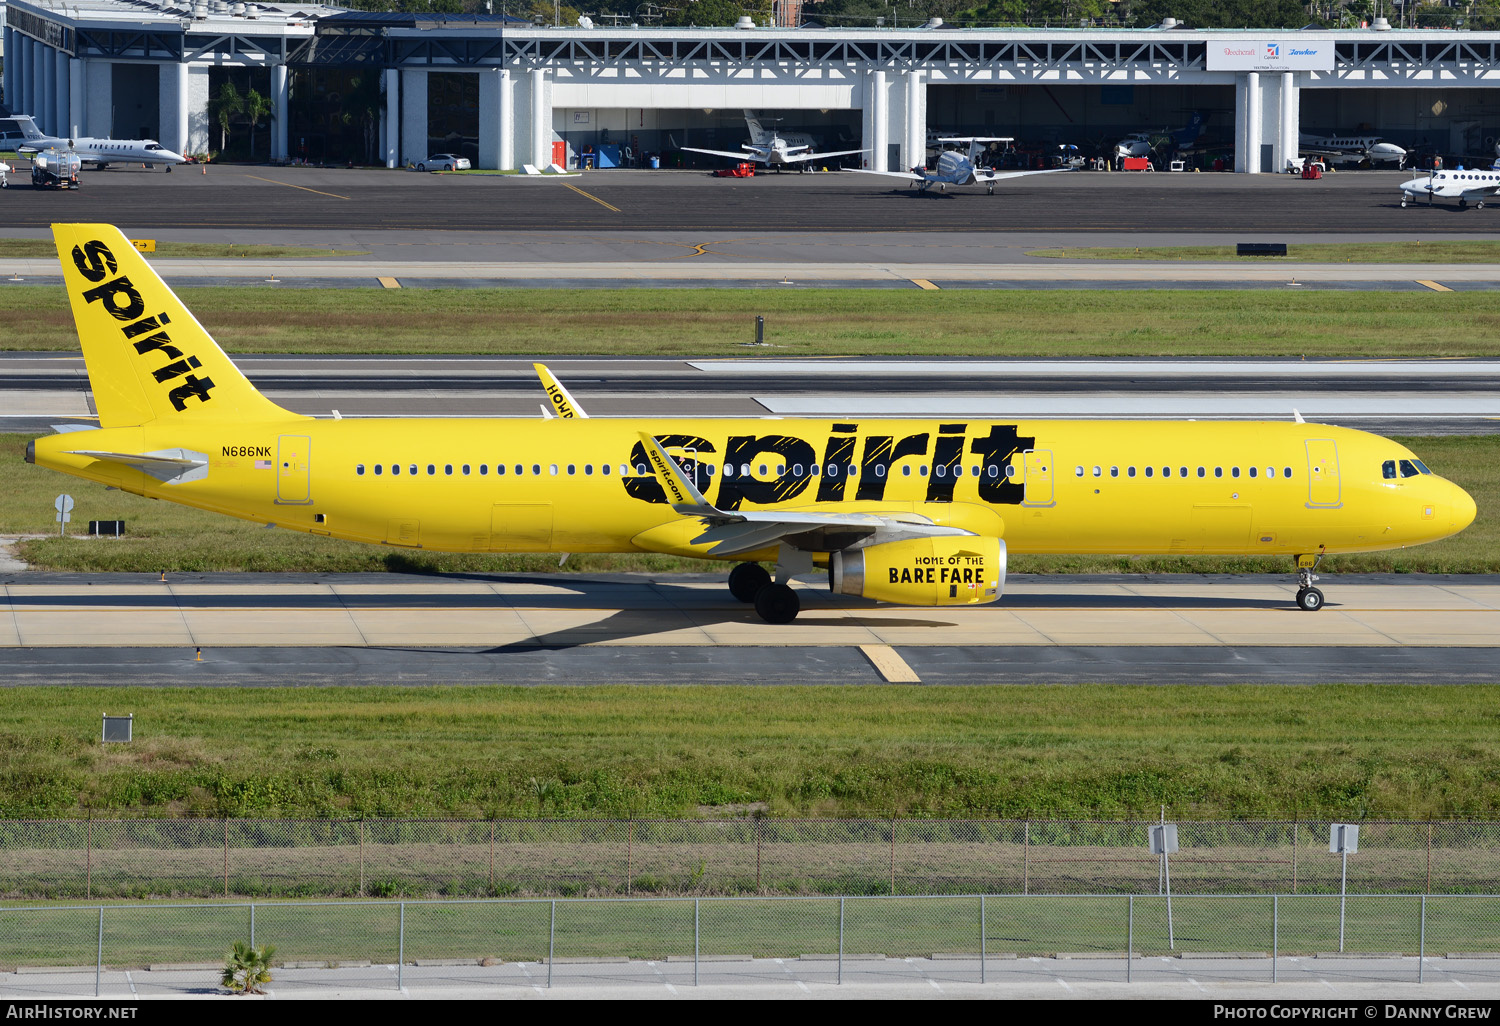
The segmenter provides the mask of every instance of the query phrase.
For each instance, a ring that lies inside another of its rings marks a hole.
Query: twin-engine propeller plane
[[[543,367],[548,419],[314,419],[282,410],[255,389],[117,228],[84,224],[52,226],[99,417],[99,426],[41,437],[28,446],[27,461],[138,494],[290,529],[397,548],[471,552],[660,552],[735,561],[728,588],[769,622],[788,623],[800,609],[790,576],[822,566],[833,593],[914,605],[964,605],[994,602],[1004,593],[1007,553],[1286,554],[1297,559],[1299,607],[1316,611],[1324,602],[1312,572],[1323,554],[1400,548],[1453,535],[1473,521],[1474,500],[1395,442],[1359,431],[1302,423],[909,420],[589,418]],[[774,577],[759,564],[775,560]]]
[[[1418,196],[1426,195],[1430,206],[1434,198],[1457,199],[1457,208],[1464,211],[1472,201],[1477,209],[1483,209],[1487,201],[1493,201],[1500,193],[1500,170],[1473,170],[1458,168],[1453,170],[1431,172],[1426,175],[1413,178],[1400,185],[1402,207],[1415,202]]]
[[[882,171],[867,169],[845,169],[851,173],[868,174],[911,181],[914,192],[923,193],[936,184],[939,192],[946,192],[948,186],[987,185],[989,194],[993,195],[996,181],[1035,175],[1059,173],[1073,170],[1072,166],[1040,170],[1008,171],[1001,172],[977,166],[975,160],[988,143],[1013,143],[1011,137],[953,137],[940,137],[937,141],[940,145],[967,145],[967,151],[946,149],[939,153],[934,171],[918,166],[909,171]]]

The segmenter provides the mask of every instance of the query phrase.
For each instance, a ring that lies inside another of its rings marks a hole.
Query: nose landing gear
[[[1320,578],[1314,573],[1325,553],[1319,552],[1315,557],[1297,556],[1298,567],[1297,571],[1299,587],[1295,599],[1297,606],[1304,611],[1317,611],[1325,605],[1325,599],[1322,591],[1312,585]]]

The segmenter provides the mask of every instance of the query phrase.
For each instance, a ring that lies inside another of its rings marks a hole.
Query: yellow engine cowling
[[[980,604],[996,601],[1003,592],[1007,557],[1005,541],[996,537],[948,536],[894,542],[831,553],[829,567],[831,592],[909,605],[933,606]]]

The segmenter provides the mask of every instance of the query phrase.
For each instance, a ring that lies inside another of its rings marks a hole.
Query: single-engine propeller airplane
[[[314,419],[284,410],[259,393],[118,229],[104,224],[56,224],[53,231],[100,424],[37,438],[27,446],[26,461],[129,492],[288,529],[397,548],[465,552],[656,552],[734,561],[728,589],[772,624],[792,621],[801,606],[791,576],[823,567],[832,593],[919,606],[993,603],[1003,595],[1008,553],[1191,553],[1294,556],[1302,610],[1324,605],[1313,571],[1324,554],[1401,548],[1453,535],[1475,518],[1474,500],[1398,443],[1365,432],[1311,423],[1040,421],[846,419],[586,418],[574,396],[548,387],[548,419]]]
[[[914,191],[922,194],[935,185],[944,193],[950,185],[957,187],[979,184],[987,185],[989,194],[993,195],[996,181],[1035,175],[1056,173],[1074,170],[1071,166],[1037,170],[1013,171],[997,171],[976,166],[975,159],[989,143],[1009,143],[1014,140],[1009,137],[955,137],[938,138],[938,144],[959,144],[968,146],[967,152],[947,148],[939,153],[935,170],[929,171],[922,167],[915,167],[908,171],[880,171],[868,169],[845,169],[851,173],[867,174],[900,179],[912,182]]]
[[[800,173],[809,166],[825,159],[867,152],[867,150],[853,149],[840,151],[812,152],[815,145],[813,137],[804,133],[782,133],[764,128],[761,119],[751,110],[745,110],[744,114],[751,137],[750,142],[742,144],[741,152],[726,151],[689,147],[681,147],[684,151],[724,157],[739,161],[750,161],[780,170],[784,166],[795,166]]]

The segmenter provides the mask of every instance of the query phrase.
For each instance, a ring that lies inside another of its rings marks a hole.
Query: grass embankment
[[[147,258],[321,258],[366,255],[368,251],[319,248],[283,245],[215,243],[195,243],[158,241],[154,252]],[[0,239],[0,258],[57,258],[57,248],[52,239]]]
[[[473,572],[558,571],[555,555],[459,555],[383,548],[279,530],[119,492],[22,462],[27,435],[0,435],[0,533],[50,535],[17,544],[19,555],[38,569],[89,571],[267,571],[342,572],[349,571]],[[1500,436],[1456,436],[1404,439],[1436,472],[1455,480],[1473,495],[1480,511],[1474,524],[1457,537],[1407,550],[1331,557],[1323,565],[1328,572],[1500,572]],[[1054,572],[1250,572],[1289,573],[1290,560],[1267,557],[1171,556],[1011,556],[1011,573]],[[566,571],[722,571],[726,564],[655,555],[580,554],[569,558]],[[64,491],[76,498],[69,538],[57,538],[53,498]],[[83,538],[89,520],[126,520],[126,537],[118,539]]]
[[[136,741],[127,747],[98,745],[100,692],[94,688],[20,687],[0,692],[0,812],[5,816],[121,811],[244,816],[288,815],[645,816],[690,816],[701,808],[765,803],[771,815],[1049,817],[1156,815],[1160,804],[1198,818],[1268,815],[1490,816],[1500,812],[1500,686],[1138,687],[1086,685],[1014,688],[908,687],[493,687],[334,689],[119,688],[110,690],[108,708],[135,713]],[[541,799],[532,781],[555,782]]]
[[[390,289],[304,290],[259,286],[194,288],[186,297],[195,314],[229,353],[390,354],[492,354],[732,356],[962,356],[973,357],[1190,356],[1382,358],[1500,356],[1500,294],[1485,292],[1438,293],[1215,291],[947,291],[840,289],[770,292],[758,289]],[[7,326],[0,349],[78,352],[71,314],[62,288],[16,285],[0,290],[0,318]],[[766,315],[767,348],[752,348],[755,315]]]
[[[1335,244],[1288,243],[1286,256],[1239,256],[1235,246],[1114,247],[1071,247],[1028,251],[1027,256],[1079,260],[1213,261],[1369,263],[1500,263],[1500,241],[1412,241]]]

